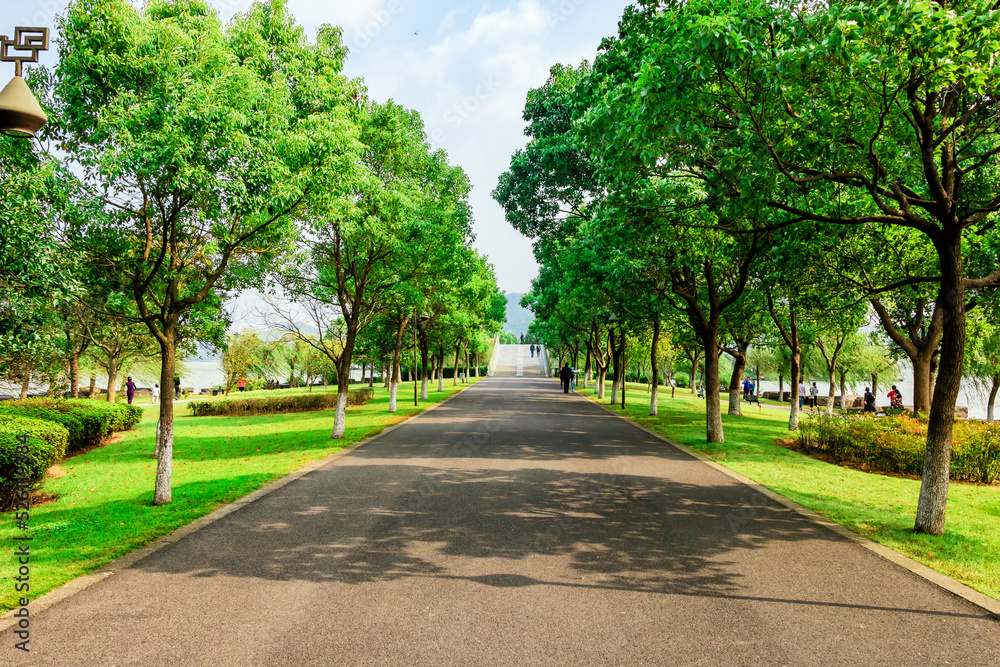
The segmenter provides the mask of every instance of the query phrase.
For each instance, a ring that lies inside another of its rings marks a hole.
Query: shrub
[[[189,403],[188,407],[193,416],[226,416],[275,414],[331,409],[336,407],[337,393],[333,392],[295,393],[288,393],[271,391],[268,396],[248,396],[237,394]],[[361,405],[373,399],[375,393],[372,388],[365,387],[348,393],[348,406]]]
[[[908,414],[895,414],[879,419],[869,415],[830,416],[821,414],[804,418],[799,436],[800,444],[823,452],[841,461],[858,464],[883,472],[922,475],[926,442],[927,426],[926,416],[913,417]],[[1000,478],[1000,425],[984,424],[980,422],[961,422],[955,427],[951,458],[951,478],[982,483],[992,483]]]
[[[951,476],[978,483],[991,484],[1000,480],[1000,427],[992,426],[972,435],[969,440],[953,444]]]
[[[690,380],[688,374],[681,372],[677,372],[674,376],[674,383],[677,388],[688,388]]]
[[[49,468],[65,455],[69,433],[65,427],[50,421],[14,416],[0,416],[0,509],[10,509],[16,504],[18,493],[18,468],[21,457],[17,450],[21,443],[17,436],[21,434],[28,434],[28,467],[26,479],[29,489],[34,488],[43,480]]]
[[[105,438],[113,432],[130,430],[141,420],[143,409],[135,406],[85,399],[27,399],[16,401],[9,401],[0,406],[0,415],[17,416],[54,422],[65,427],[69,434],[67,447],[70,452],[98,445]]]

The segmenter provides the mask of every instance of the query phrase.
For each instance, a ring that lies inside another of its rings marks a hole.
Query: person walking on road
[[[816,409],[818,405],[818,387],[814,381],[809,389],[810,404],[812,408]]]
[[[155,383],[151,391],[151,404],[156,404],[159,402],[160,390],[158,383]]]
[[[805,383],[800,380],[798,391],[799,410],[803,409],[804,399],[807,389]]]
[[[127,398],[128,404],[131,405],[133,401],[135,395],[136,385],[130,375],[126,382]]]
[[[530,348],[531,357],[534,358],[535,352],[535,345],[531,343]]]
[[[568,394],[570,389],[572,377],[572,371],[568,363],[566,363],[560,372],[560,379],[563,386],[564,393]]]

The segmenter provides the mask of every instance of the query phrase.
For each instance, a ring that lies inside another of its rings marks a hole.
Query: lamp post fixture
[[[31,138],[47,123],[47,117],[22,77],[23,63],[37,63],[40,52],[49,49],[49,28],[37,27],[16,27],[12,40],[5,35],[0,35],[0,62],[15,62],[15,76],[0,92],[0,132],[19,138]]]

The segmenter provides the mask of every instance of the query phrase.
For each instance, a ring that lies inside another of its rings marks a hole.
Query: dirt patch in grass
[[[31,508],[34,508],[54,502],[58,500],[59,496],[38,491],[32,493],[30,499]]]
[[[86,454],[92,451],[111,445],[116,444],[124,440],[128,432],[120,432],[110,435],[99,443],[88,447],[78,449],[69,454],[62,460],[65,462]],[[51,468],[49,476],[60,476],[58,475],[51,475]]]
[[[59,478],[69,473],[58,464],[54,464],[56,465],[51,466],[46,474],[46,478]]]

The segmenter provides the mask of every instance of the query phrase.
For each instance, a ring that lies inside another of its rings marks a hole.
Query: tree
[[[225,347],[221,350],[220,363],[225,379],[225,388],[227,393],[235,387],[240,379],[249,374],[264,343],[255,331],[246,331],[228,336]],[[270,376],[264,375],[265,379]]]
[[[294,230],[290,217],[312,189],[317,173],[332,167],[341,148],[340,113],[328,108],[302,113],[293,96],[309,89],[309,60],[323,62],[320,75],[329,86],[343,59],[338,33],[321,30],[318,45],[308,46],[281,3],[258,4],[223,31],[214,10],[203,0],[154,0],[138,10],[123,0],[75,0],[60,23],[62,42],[54,89],[62,103],[58,120],[70,158],[81,166],[95,198],[95,210],[71,230],[70,238],[95,261],[123,276],[139,317],[160,345],[162,386],[172,385],[178,340],[185,315],[202,303],[238,287],[256,285],[264,266],[284,247]],[[173,434],[173,403],[161,402],[154,505],[170,502]],[[327,121],[327,133],[316,132],[315,126]]]
[[[993,95],[999,74],[982,54],[995,53],[1000,45],[1000,14],[986,1],[803,5],[799,3],[759,1],[727,4],[704,0],[661,8],[651,4],[639,12],[647,29],[635,37],[654,47],[644,51],[629,99],[632,120],[610,144],[627,142],[629,150],[642,152],[664,134],[682,135],[688,150],[676,160],[696,168],[715,192],[739,199],[749,208],[768,207],[784,215],[783,225],[807,221],[846,226],[884,225],[915,230],[937,261],[933,272],[884,286],[886,290],[918,284],[933,286],[935,306],[947,324],[942,334],[938,373],[931,404],[922,487],[914,530],[938,534],[944,531],[952,429],[965,347],[966,313],[979,297],[996,289],[1000,274],[992,252],[980,255],[977,249],[997,245],[994,223],[1000,207],[993,185],[1000,152],[1000,101]]]
[[[968,346],[966,376],[987,393],[986,407],[987,411],[987,422],[995,422],[995,402],[1000,389],[1000,328],[995,317],[996,308],[995,303],[991,305],[970,319],[970,336]]]

